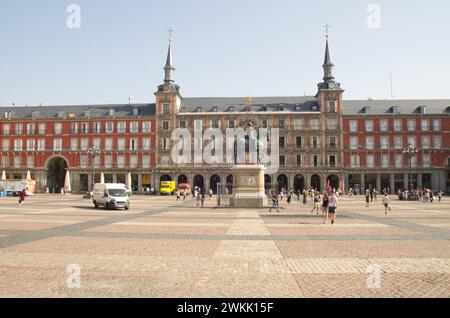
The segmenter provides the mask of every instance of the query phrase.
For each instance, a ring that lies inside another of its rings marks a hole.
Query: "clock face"
[[[333,83],[329,83],[329,87],[330,89],[334,89],[335,88],[335,84]]]

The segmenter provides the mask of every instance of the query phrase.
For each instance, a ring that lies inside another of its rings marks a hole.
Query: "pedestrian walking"
[[[24,188],[23,190],[19,192],[19,205],[20,207],[23,206],[23,203],[25,199],[26,195],[26,191]]]
[[[331,219],[331,224],[334,225],[335,223],[336,218],[336,214],[338,210],[338,199],[334,191],[331,194],[330,198],[329,196],[328,212]]]
[[[201,208],[205,207],[204,206],[205,197],[204,193],[202,193],[201,198]]]
[[[213,190],[211,189],[209,189],[209,196],[211,200],[213,194]]]
[[[325,193],[324,193],[322,201],[322,214],[324,217],[324,223],[327,224],[328,216],[328,208],[329,202],[328,195]]]
[[[272,208],[273,210],[274,208],[278,211],[276,212],[281,212],[279,211],[278,200],[278,194],[274,191],[272,191],[272,205],[270,209],[269,208],[269,212],[272,212]]]
[[[385,195],[382,202],[383,202],[383,204],[385,209],[385,213],[387,216],[389,209],[390,211],[390,199],[386,193]]]
[[[307,202],[307,193],[304,189],[303,194],[303,204],[305,204],[306,206]]]
[[[177,191],[176,193],[176,197],[177,203],[180,199],[180,191]]]
[[[366,190],[365,199],[366,197],[366,207],[369,207],[370,203],[370,191],[368,190]]]
[[[317,192],[316,192],[313,199],[314,205],[313,210],[312,208],[311,213],[314,213],[315,210],[317,215],[318,215],[320,211],[320,204],[321,198],[319,193]]]
[[[198,194],[195,199],[196,205],[195,205],[197,208],[200,207],[201,203],[201,196]]]

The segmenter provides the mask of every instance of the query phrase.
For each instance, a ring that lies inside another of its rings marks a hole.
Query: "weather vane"
[[[172,43],[173,41],[173,33],[175,30],[171,28],[170,27],[168,31],[169,35],[169,42]]]
[[[329,36],[329,28],[332,27],[328,24],[327,23],[324,27],[326,30],[326,37],[328,40]]]

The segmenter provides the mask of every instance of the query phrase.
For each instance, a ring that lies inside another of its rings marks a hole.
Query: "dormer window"
[[[91,117],[91,112],[89,111],[85,111],[84,113],[84,117],[88,118]]]
[[[110,109],[109,112],[109,116],[114,116],[115,114],[115,110],[114,109]]]
[[[201,111],[202,113],[202,107],[197,107],[196,110],[196,112],[200,113]]]
[[[40,112],[38,111],[33,111],[32,114],[32,118],[35,119],[39,118],[40,116]]]
[[[261,111],[266,112],[267,110],[267,106],[263,106],[261,109]]]
[[[140,110],[138,108],[134,108],[133,111],[133,116],[139,116],[140,114]]]
[[[235,110],[234,106],[230,106],[229,109],[230,112],[234,112]]]
[[[419,108],[419,112],[420,114],[425,115],[426,113],[426,106],[420,106]]]
[[[186,106],[182,106],[180,109],[181,114],[182,113],[185,113],[186,111]]]
[[[217,107],[213,107],[212,111],[214,112],[218,112],[218,108]]]
[[[58,113],[57,117],[61,119],[66,117],[67,115],[65,111],[58,111]]]
[[[393,106],[392,109],[392,113],[395,114],[400,114],[400,107],[398,106]]]
[[[11,117],[11,113],[12,112],[9,111],[5,112],[4,116],[6,117],[4,118],[11,118],[12,116]]]
[[[296,111],[300,111],[301,110],[301,106],[300,105],[296,105],[295,108]]]

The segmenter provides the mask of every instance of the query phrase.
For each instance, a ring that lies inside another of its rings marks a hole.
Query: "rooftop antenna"
[[[390,95],[391,99],[394,99],[393,84],[393,75],[391,71],[390,74]]]
[[[131,105],[131,96],[129,96],[128,99],[129,104]]]

